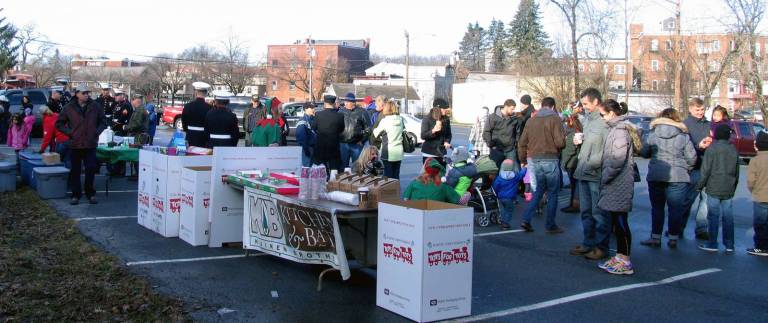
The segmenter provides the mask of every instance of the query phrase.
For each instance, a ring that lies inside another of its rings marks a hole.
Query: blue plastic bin
[[[34,168],[41,168],[58,167],[62,167],[65,165],[61,164],[56,164],[48,165],[44,164],[42,160],[29,160],[25,162],[31,170],[34,170]],[[34,171],[30,172],[30,176],[27,180],[28,185],[32,188],[36,190],[37,186],[36,180],[34,175]]]
[[[25,151],[19,152],[19,160],[21,171],[21,175],[22,183],[29,185],[33,176],[33,168],[37,166],[30,165],[30,161],[38,161],[41,165],[42,155],[35,152]]]

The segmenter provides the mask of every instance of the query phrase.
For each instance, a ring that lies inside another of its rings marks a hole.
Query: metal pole
[[[631,82],[631,77],[633,73],[633,67],[629,65],[629,32],[628,9],[628,0],[625,0],[624,8],[625,28],[625,102],[629,105],[629,97]]]
[[[315,53],[314,48],[311,37],[308,39],[308,43],[309,65],[309,86],[310,102],[315,102],[314,94],[313,89],[313,60]]]
[[[678,109],[684,116],[686,113],[683,108],[681,95],[682,96],[681,72],[682,68],[682,53],[683,47],[681,43],[681,29],[680,25],[681,21],[681,17],[680,4],[681,0],[677,0],[675,4],[676,6],[675,24],[676,32],[676,48],[675,57],[676,59],[675,76],[674,107]]]
[[[405,31],[406,45],[406,55],[405,60],[406,64],[405,86],[404,109],[405,113],[409,113],[408,95],[409,83],[409,34],[407,30]]]

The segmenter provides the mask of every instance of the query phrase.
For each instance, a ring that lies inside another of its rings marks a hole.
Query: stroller
[[[475,215],[475,223],[481,227],[488,227],[491,223],[496,224],[500,223],[500,208],[498,199],[496,193],[492,187],[493,180],[498,174],[498,169],[494,161],[487,156],[476,157],[475,164],[479,173],[472,179],[472,183],[469,190],[470,196],[467,206],[473,207]]]

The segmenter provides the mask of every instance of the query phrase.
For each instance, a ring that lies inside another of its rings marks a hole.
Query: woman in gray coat
[[[650,125],[651,131],[640,155],[650,159],[648,169],[647,180],[652,212],[652,233],[650,239],[642,241],[641,244],[658,248],[661,244],[661,237],[665,219],[665,207],[668,207],[668,225],[669,239],[667,243],[670,248],[676,248],[682,229],[688,186],[690,182],[690,172],[696,162],[697,155],[689,136],[687,127],[683,124],[677,110],[669,108],[662,111],[660,115]]]
[[[634,188],[634,153],[640,144],[635,128],[626,120],[627,107],[625,103],[620,104],[614,100],[608,99],[600,107],[600,113],[606,121],[608,128],[605,143],[603,148],[600,195],[598,207],[611,216],[612,227],[617,243],[617,252],[616,256],[597,266],[612,274],[633,274],[634,270],[630,260],[631,242],[631,232],[628,221],[628,214],[632,208]]]

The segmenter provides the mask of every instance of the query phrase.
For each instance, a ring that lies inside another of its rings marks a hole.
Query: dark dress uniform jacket
[[[115,107],[115,100],[112,96],[106,95],[108,96],[100,95],[95,101],[101,105],[103,107],[105,116],[107,119],[111,121],[113,112]]]
[[[182,118],[183,129],[186,133],[186,138],[190,146],[205,147],[209,139],[205,132],[205,122],[207,113],[213,108],[205,102],[203,98],[198,98],[184,105],[181,118]]]
[[[127,135],[127,133],[124,129],[124,126],[128,124],[133,113],[133,108],[131,104],[126,100],[115,104],[114,112],[112,116],[113,125],[113,129],[116,134],[123,136]],[[128,113],[124,114],[125,110]]]
[[[239,139],[239,128],[237,118],[235,114],[225,108],[213,108],[206,115],[204,123],[204,135],[208,137],[208,144],[206,147],[210,148],[223,146],[236,147]]]
[[[344,117],[337,109],[325,109],[316,113],[315,120],[315,124],[317,136],[317,140],[314,153],[314,161],[320,163],[332,161],[337,159],[341,160],[340,145],[340,139],[341,135],[344,131],[345,126]]]

